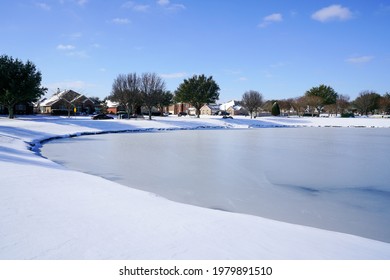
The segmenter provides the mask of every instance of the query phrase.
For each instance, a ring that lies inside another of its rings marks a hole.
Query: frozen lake
[[[375,128],[267,128],[263,129],[224,130],[208,130],[107,134],[57,140],[45,144],[42,149],[42,155],[69,168],[100,176],[125,185],[154,193],[175,201],[225,211],[245,213],[283,221],[358,235],[374,239],[390,242],[390,129]]]

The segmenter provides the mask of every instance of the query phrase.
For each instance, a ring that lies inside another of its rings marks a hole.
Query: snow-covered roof
[[[220,105],[216,104],[207,104],[203,105],[206,106],[212,110],[220,110]]]
[[[226,110],[231,107],[233,107],[239,104],[240,103],[236,100],[231,100],[227,102],[220,105],[220,110]]]
[[[85,96],[76,92],[72,90],[63,90],[65,91],[58,92],[54,94],[49,98],[45,98],[40,102],[40,106],[44,106],[43,107],[47,106],[51,106],[55,103],[62,99],[70,103],[74,102],[79,99],[85,97],[86,100],[83,101],[89,100]],[[71,95],[70,97],[71,99],[64,97],[67,95]]]
[[[112,107],[118,107],[119,105],[119,103],[117,102],[112,101],[108,99],[106,101],[107,108],[108,106],[109,108]]]
[[[83,95],[72,90],[63,90],[65,91],[58,92],[54,94],[49,98],[45,100],[44,98],[40,105],[43,106],[50,106],[52,105],[61,99],[62,99],[68,94],[71,93],[77,96],[72,99],[73,100],[63,99],[65,100],[69,102],[71,102],[75,101],[83,96]]]
[[[50,98],[45,98],[40,102],[40,106],[49,106],[56,102],[56,101],[60,100],[60,96],[58,92],[57,94],[53,94]]]

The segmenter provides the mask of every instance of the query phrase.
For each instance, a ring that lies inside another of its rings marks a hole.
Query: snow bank
[[[101,178],[67,169],[37,155],[27,148],[39,146],[42,141],[53,138],[75,136],[88,133],[105,133],[110,132],[212,128],[216,129],[229,128],[303,126],[390,127],[390,119],[373,119],[367,118],[347,119],[317,118],[261,118],[253,120],[242,118],[233,119],[176,117],[158,118],[152,121],[142,120],[115,120],[93,121],[87,118],[26,117],[13,120],[0,118],[0,259],[390,259],[390,244],[345,234],[279,222],[258,217],[201,208],[173,202],[149,193],[135,190]]]

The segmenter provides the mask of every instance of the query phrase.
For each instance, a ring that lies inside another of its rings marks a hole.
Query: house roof
[[[65,90],[54,94],[49,98],[45,98],[41,101],[40,106],[51,106],[57,102],[61,100],[66,101],[64,102],[72,103],[80,99],[84,98],[84,100],[82,102],[89,100],[88,98],[83,95],[76,92],[72,90]]]
[[[118,107],[119,105],[119,103],[117,102],[112,101],[108,99],[107,98],[106,103],[107,107],[111,108],[114,107]]]
[[[206,106],[207,107],[211,109],[212,110],[219,110],[220,109],[220,105],[214,104],[205,104],[202,108]]]
[[[239,105],[239,101],[233,100],[231,100],[225,103],[220,105],[220,110],[226,110],[231,107],[233,107]]]

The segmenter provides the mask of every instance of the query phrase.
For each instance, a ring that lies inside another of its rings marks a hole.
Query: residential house
[[[61,115],[68,115],[69,113],[74,114],[89,114],[95,112],[95,106],[94,102],[85,96],[72,90],[57,91],[58,92],[54,94],[49,98],[41,100],[39,103],[39,112],[44,114]]]
[[[237,105],[229,107],[226,111],[229,115],[235,116],[240,115],[248,115],[248,111],[243,107],[239,105]]]
[[[240,102],[236,100],[231,100],[221,105],[220,106],[220,110],[228,113],[233,116],[236,115],[247,115],[248,113],[248,112],[245,108],[241,106],[241,102]]]
[[[115,102],[110,100],[106,100],[106,109],[107,113],[112,114],[118,114],[118,113],[126,111],[126,107],[122,105],[121,106],[119,102]],[[145,115],[149,114],[149,111],[147,107],[143,106],[138,106],[133,113],[137,115]],[[169,109],[165,107],[163,108],[152,107],[152,115],[160,115],[163,113],[167,113]]]
[[[190,104],[186,103],[176,103],[169,106],[168,109],[169,114],[177,115],[178,114],[181,112],[189,113],[192,107]]]
[[[112,101],[107,99],[106,102],[106,109],[107,113],[112,114],[116,114],[120,111],[124,111],[126,109],[122,107],[124,106],[119,106],[121,105],[117,102]]]
[[[220,109],[220,105],[214,104],[205,104],[205,105],[201,107],[200,112],[201,115],[214,115],[218,113]]]

